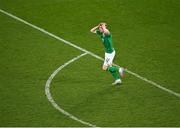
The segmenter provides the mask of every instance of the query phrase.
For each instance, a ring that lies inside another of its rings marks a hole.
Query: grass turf
[[[99,1],[95,0],[87,1],[81,0],[77,1],[71,0],[54,0],[38,1],[30,0],[26,1],[20,0],[0,0],[0,8],[18,16],[63,38],[68,40],[79,46],[91,51],[103,57],[103,49],[99,39],[88,31],[91,27],[101,21],[106,21],[113,35],[113,39],[116,52],[116,56],[115,63],[123,66],[174,91],[180,93],[179,83],[180,55],[180,46],[178,42],[180,41],[179,28],[180,16],[179,18],[180,6],[179,0],[136,0],[114,0],[110,1],[104,0]],[[1,28],[0,34],[1,52],[0,56],[1,68],[0,72],[1,90],[0,97],[1,101],[0,110],[0,126],[84,126],[72,120],[55,110],[47,100],[44,93],[44,88],[46,81],[52,72],[61,65],[81,53],[81,52],[50,37],[3,14],[0,14]],[[52,94],[58,104],[60,104],[64,109],[83,120],[99,126],[180,126],[180,108],[180,102],[178,98],[130,75],[127,75],[121,88],[116,88],[110,85],[113,80],[109,74],[101,71],[101,66],[102,62],[87,55],[61,71],[55,78],[52,83],[51,87]]]

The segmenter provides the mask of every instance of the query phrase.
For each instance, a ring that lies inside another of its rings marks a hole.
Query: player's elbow
[[[91,28],[90,32],[93,32]]]
[[[92,29],[94,28],[90,29],[90,33],[91,32],[95,31]]]
[[[104,33],[108,35],[110,34],[109,30],[105,29],[104,28]]]
[[[91,28],[90,32],[95,33],[97,33],[92,29]]]

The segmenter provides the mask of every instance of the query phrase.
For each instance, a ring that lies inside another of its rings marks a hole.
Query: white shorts
[[[105,57],[103,66],[107,66],[107,67],[112,65],[114,57],[115,57],[115,51],[111,52],[113,53],[105,53]]]

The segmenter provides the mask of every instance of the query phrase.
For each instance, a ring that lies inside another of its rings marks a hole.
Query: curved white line
[[[70,60],[62,65],[52,73],[50,77],[48,79],[45,86],[45,93],[47,98],[54,108],[61,112],[62,113],[70,118],[83,124],[88,126],[95,127],[96,127],[96,126],[90,123],[84,121],[80,119],[79,119],[66,111],[59,106],[55,101],[51,95],[50,90],[50,85],[53,79],[57,74],[57,73],[67,66],[68,65],[82,57],[88,54],[86,53],[84,53]]]

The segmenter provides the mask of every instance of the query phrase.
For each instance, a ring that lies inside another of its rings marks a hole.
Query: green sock
[[[114,66],[110,66],[112,67],[108,67],[107,70],[108,71],[110,72],[115,80],[120,79],[119,68],[118,68]]]

